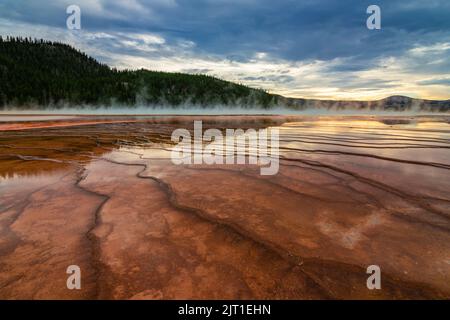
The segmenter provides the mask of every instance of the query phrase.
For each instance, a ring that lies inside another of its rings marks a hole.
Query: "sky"
[[[426,99],[450,99],[450,0],[277,0],[34,0],[0,0],[0,35],[27,36],[68,43],[112,67],[134,69],[142,68],[163,71],[207,74],[290,97],[327,99],[372,100],[392,95],[403,95]],[[69,30],[65,24],[69,15],[65,12],[69,5],[79,5],[81,12],[81,30]],[[381,8],[381,29],[369,30],[366,25],[368,6],[375,4]]]

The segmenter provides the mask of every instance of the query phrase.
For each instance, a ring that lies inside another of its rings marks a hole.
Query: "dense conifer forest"
[[[84,105],[99,106],[119,105],[123,106],[152,105],[178,106],[186,104],[201,106],[221,105],[269,108],[277,103],[278,96],[272,95],[264,91],[221,80],[210,76],[160,72],[144,70],[118,70],[101,63],[66,44],[28,38],[0,37],[0,109],[10,105],[19,108],[55,106],[80,106]]]

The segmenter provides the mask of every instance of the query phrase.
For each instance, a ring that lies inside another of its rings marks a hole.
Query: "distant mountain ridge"
[[[288,98],[280,97],[279,102],[298,110],[313,109],[344,110],[357,110],[400,111],[433,112],[450,112],[450,100],[433,100],[417,99],[404,96],[391,96],[383,99],[371,101],[350,101],[328,100],[305,99],[297,98]]]
[[[103,64],[66,44],[28,38],[0,37],[0,110],[13,107],[19,109],[38,109],[87,106],[112,106],[131,107],[136,106],[195,107],[225,106],[229,107],[270,109],[275,108],[287,108],[296,110],[315,109],[349,110],[413,111],[450,112],[450,100],[441,101],[416,99],[404,96],[393,96],[374,101],[346,101],[291,98],[270,94],[266,91],[226,81],[210,76],[150,71],[142,69],[120,71]]]

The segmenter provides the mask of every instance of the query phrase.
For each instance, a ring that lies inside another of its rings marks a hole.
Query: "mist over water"
[[[276,107],[270,108],[252,107],[233,107],[221,105],[217,105],[208,107],[202,107],[189,105],[172,107],[168,106],[153,106],[144,105],[135,107],[123,106],[99,107],[88,106],[70,107],[49,107],[44,109],[38,108],[32,108],[28,109],[12,107],[7,107],[0,111],[0,114],[8,117],[0,117],[0,121],[4,121],[11,120],[11,115],[64,115],[68,116],[73,115],[168,115],[319,115],[401,115],[405,116],[443,114],[447,113],[434,112],[414,109],[402,111],[375,109],[356,109],[350,106],[347,108],[335,108],[317,107],[301,109],[295,109],[287,107]]]

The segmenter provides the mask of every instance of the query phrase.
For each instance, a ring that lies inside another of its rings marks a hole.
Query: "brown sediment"
[[[129,123],[134,121],[130,120],[126,121],[123,120],[111,121],[83,121],[80,120],[76,121],[54,121],[42,122],[10,123],[6,123],[0,124],[0,131],[11,131],[22,130],[37,129],[54,128],[63,127],[80,126],[98,124],[124,123]]]
[[[170,162],[171,132],[180,126],[192,131],[193,121],[203,118],[183,116],[130,119],[99,120],[67,127],[47,127],[33,130],[0,132],[0,297],[8,299],[270,299],[427,299],[450,298],[450,238],[449,157],[450,129],[440,118],[393,119],[366,117],[343,118],[266,116],[236,117],[204,117],[204,128],[260,128],[279,125],[281,161],[279,174],[272,176],[261,176],[257,165],[203,165],[175,166]],[[82,290],[67,290],[65,269],[72,264],[80,265],[82,272]],[[371,264],[379,265],[382,272],[382,290],[368,290],[366,268]]]
[[[100,258],[101,254],[99,241],[93,232],[97,228],[101,222],[100,213],[103,207],[110,198],[109,196],[83,188],[80,184],[86,177],[86,170],[84,169],[79,171],[79,177],[75,185],[75,186],[88,193],[92,194],[98,198],[102,200],[98,205],[91,219],[92,219],[91,225],[88,229],[86,234],[87,239],[91,242],[90,249],[90,258],[92,271],[94,280],[94,289],[91,290],[90,298],[94,299],[99,297],[100,285],[100,275],[102,271],[103,267]]]
[[[91,263],[89,257],[90,245],[83,237],[83,231],[86,227],[89,220],[90,212],[95,209],[97,198],[76,190],[74,184],[73,173],[55,173],[54,176],[36,182],[36,189],[32,189],[28,195],[21,192],[14,192],[14,200],[24,201],[1,214],[8,216],[8,211],[12,211],[16,214],[13,219],[2,221],[2,236],[7,231],[12,237],[2,238],[2,243],[0,265],[2,271],[0,275],[0,297],[4,299],[63,299],[72,298],[76,299],[93,297],[90,293],[94,284]],[[81,291],[70,291],[66,289],[67,267],[73,264],[79,265],[83,271],[83,283],[85,290]],[[11,278],[21,279],[11,282]]]
[[[351,264],[351,257],[342,260],[350,263],[329,260],[335,256],[335,252],[322,252],[316,247],[310,250],[309,246],[315,244],[307,242],[292,247],[290,242],[297,237],[293,235],[286,237],[287,230],[279,229],[276,222],[268,216],[264,218],[262,214],[258,214],[258,218],[254,217],[247,218],[223,216],[227,210],[221,210],[221,216],[217,217],[214,207],[202,204],[202,211],[197,209],[197,213],[201,212],[203,216],[209,216],[210,219],[217,219],[250,238],[277,252],[289,261],[294,264],[301,262],[302,268],[309,268],[307,270],[316,276],[319,281],[325,274],[327,281],[321,281],[323,288],[328,288],[329,295],[337,298],[352,297],[367,298],[371,296],[363,284],[364,275],[363,266],[356,264]],[[446,296],[441,293],[438,294],[425,285],[402,285],[403,290],[397,290],[396,286],[389,284],[390,280],[386,283],[382,297],[401,297],[405,295],[404,289],[411,287],[422,288],[424,296],[428,290],[428,297],[437,296]],[[176,206],[180,206],[185,209],[194,210],[199,207],[198,199],[191,199],[194,201],[184,200],[174,200]],[[182,190],[174,191],[170,187],[172,198],[176,198],[175,194],[184,199],[187,190]],[[343,285],[341,281],[344,277],[347,279],[358,279],[357,286],[354,284]],[[322,270],[320,274],[315,274],[317,265],[327,266],[328,270]],[[320,239],[322,236],[317,235],[317,241],[322,242],[322,246],[327,244],[327,239]],[[267,229],[258,230],[258,224],[267,225]],[[277,204],[276,208],[282,212],[284,209],[282,204]],[[414,297],[414,291],[406,293],[406,296]],[[175,178],[173,178],[178,186],[183,185]],[[340,294],[332,294],[339,287]],[[237,207],[250,208],[250,205],[244,206],[241,204]],[[232,208],[228,211],[233,214],[236,208]],[[359,255],[355,250],[354,254],[359,260]],[[333,251],[337,248],[334,243],[329,245],[335,248]],[[256,224],[253,223],[259,219],[263,220]],[[354,273],[351,277],[348,273]],[[259,204],[261,201],[254,201]],[[345,229],[340,233],[345,233]],[[315,257],[318,254],[320,258]],[[313,225],[310,229],[314,229]],[[270,229],[270,226],[275,226]],[[186,207],[188,205],[193,207]],[[246,212],[241,210],[242,213]]]

